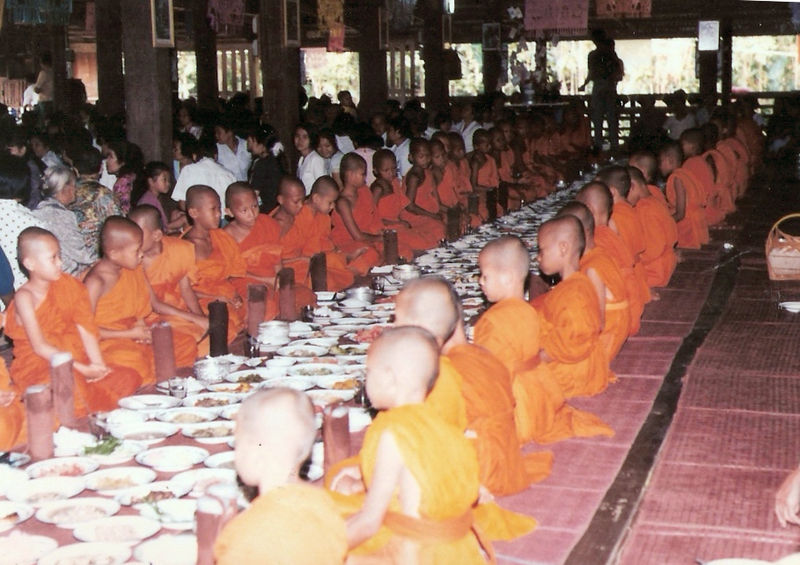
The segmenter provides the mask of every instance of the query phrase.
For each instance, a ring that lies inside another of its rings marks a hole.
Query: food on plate
[[[354,338],[358,343],[371,343],[380,336],[386,327],[387,326],[378,325],[368,328],[362,329],[357,331]]]
[[[163,500],[177,498],[174,492],[168,489],[162,490],[153,490],[143,495],[131,497],[130,504],[133,505],[143,503],[154,503]]]
[[[330,388],[334,390],[343,390],[356,388],[358,385],[358,379],[354,378],[350,378],[344,380],[333,383]]]
[[[96,490],[101,491],[122,489],[138,485],[140,483],[130,476],[109,476],[95,479],[92,483],[92,487]]]
[[[34,472],[31,478],[38,478],[58,476],[82,476],[86,471],[86,467],[78,463],[65,463],[61,464],[53,463]]]
[[[198,413],[184,412],[180,412],[169,418],[169,422],[174,423],[199,423],[207,421],[207,417],[203,415]]]
[[[334,371],[326,367],[313,366],[315,367],[298,368],[294,373],[295,375],[304,376],[319,376],[330,375],[334,373]]]
[[[330,352],[335,355],[362,355],[366,353],[363,347],[359,345],[338,345],[332,348]]]
[[[120,439],[112,436],[108,436],[92,446],[84,447],[84,454],[87,455],[93,454],[100,455],[108,455],[114,452],[122,443]]]
[[[198,438],[209,438],[226,437],[232,435],[233,431],[231,426],[219,424],[219,425],[199,428],[186,433],[191,437]]]
[[[139,432],[135,432],[124,435],[125,439],[132,440],[146,441],[147,440],[161,439],[166,437],[170,434],[167,434],[161,431],[143,431]]]
[[[205,397],[195,401],[194,405],[198,407],[213,407],[226,406],[231,403],[228,398],[210,397]]]
[[[259,383],[264,380],[262,376],[257,373],[253,373],[240,377],[238,380],[239,383]]]

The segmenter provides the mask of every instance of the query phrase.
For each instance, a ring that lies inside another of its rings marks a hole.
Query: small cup
[[[184,378],[178,377],[173,377],[168,380],[168,388],[170,396],[175,398],[182,399],[186,397],[187,393],[186,388],[186,383]]]

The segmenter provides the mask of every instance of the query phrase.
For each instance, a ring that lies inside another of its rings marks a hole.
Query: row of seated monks
[[[720,140],[694,129],[656,155],[637,152],[627,164],[603,168],[556,216],[542,225],[538,235],[538,270],[560,281],[551,288],[530,274],[531,254],[521,240],[509,235],[488,243],[478,257],[481,288],[491,305],[475,323],[473,343],[466,336],[459,298],[445,279],[425,278],[408,283],[396,298],[395,326],[371,345],[367,363],[367,394],[379,414],[368,429],[360,453],[327,471],[325,489],[299,484],[297,475],[316,434],[307,397],[284,389],[257,393],[245,401],[236,424],[236,466],[243,483],[259,487],[253,505],[227,525],[215,547],[217,563],[369,563],[481,563],[492,557],[491,540],[512,539],[534,529],[536,520],[501,509],[493,498],[518,492],[549,475],[553,454],[542,450],[523,454],[520,447],[532,441],[542,445],[578,436],[613,435],[613,430],[598,417],[569,405],[570,397],[600,394],[616,379],[609,365],[629,335],[637,334],[644,305],[652,299],[651,288],[667,285],[677,262],[675,247],[696,248],[708,241],[708,226],[723,219],[744,191],[760,159],[759,137],[741,136],[732,120],[719,121]],[[2,446],[8,448],[25,441],[24,413],[19,399],[28,385],[48,382],[50,356],[61,350],[73,354],[77,413],[114,408],[118,399],[155,380],[149,324],[162,319],[171,321],[178,365],[188,365],[204,353],[207,304],[218,299],[228,304],[231,339],[245,328],[244,285],[252,281],[274,285],[278,269],[290,264],[298,274],[297,304],[313,301],[313,292],[303,287],[311,254],[325,253],[329,288],[344,288],[381,261],[382,228],[399,228],[400,254],[408,258],[442,239],[445,212],[431,168],[437,144],[415,140],[410,157],[414,166],[402,182],[395,180],[393,154],[375,153],[376,183],[364,185],[365,164],[359,155],[347,154],[341,162],[342,188],[326,176],[317,181],[307,199],[300,181],[286,178],[282,184],[278,208],[270,215],[258,214],[257,193],[243,182],[229,186],[224,205],[231,222],[219,229],[223,204],[212,189],[200,185],[190,188],[185,204],[193,225],[180,239],[164,236],[156,209],[139,206],[128,218],[110,217],[101,230],[102,259],[80,280],[61,273],[58,240],[46,230],[30,227],[19,236],[18,256],[29,277],[6,313],[6,332],[14,341],[14,361],[2,381]],[[530,171],[509,189],[509,208],[528,197]],[[497,205],[485,197],[495,186],[475,184],[482,206]],[[651,183],[659,171],[666,177],[666,193]],[[473,159],[472,178],[476,181],[483,166]],[[425,208],[425,195],[433,195],[431,209]],[[274,303],[264,318],[277,315]]]

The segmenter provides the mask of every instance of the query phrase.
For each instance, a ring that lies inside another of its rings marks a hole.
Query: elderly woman
[[[76,276],[88,268],[93,262],[92,256],[78,227],[76,215],[66,207],[76,199],[76,176],[71,170],[64,166],[55,166],[45,169],[42,191],[46,199],[39,203],[33,214],[48,226],[60,242],[63,271]]]

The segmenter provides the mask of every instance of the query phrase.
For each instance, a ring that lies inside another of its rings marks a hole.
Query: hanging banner
[[[9,13],[11,22],[17,24],[29,25],[36,24],[59,25],[68,25],[72,11],[72,0],[5,0],[5,6]]]
[[[651,16],[652,0],[596,0],[596,17],[600,19],[614,19],[622,17],[635,18],[646,18]]]
[[[534,37],[543,37],[546,32],[550,32],[569,36],[586,34],[588,25],[588,0],[525,0],[525,29],[534,33]]]
[[[244,0],[208,0],[207,15],[210,27],[218,34],[225,35],[230,35],[238,33],[242,30],[244,19],[244,12],[245,4]]]

